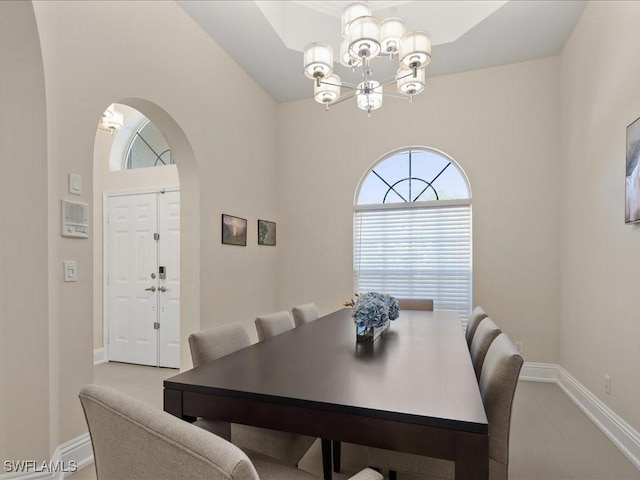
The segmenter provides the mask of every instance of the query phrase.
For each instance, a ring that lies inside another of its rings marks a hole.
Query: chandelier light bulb
[[[383,88],[378,81],[370,80],[359,84],[357,90],[356,99],[358,108],[369,112],[377,109],[382,106],[383,98]]]
[[[416,69],[411,71],[400,68],[397,72],[397,87],[399,92],[410,96],[419,94],[424,90],[426,82],[425,68]]]
[[[349,43],[347,39],[343,39],[341,43],[340,52],[340,63],[346,67],[355,68],[361,65],[361,59],[356,57],[352,56],[349,50]]]
[[[383,21],[381,25],[381,48],[382,54],[388,54],[393,56],[394,54],[398,53],[400,46],[400,40],[405,33],[405,24],[403,20],[399,18],[390,18]]]
[[[357,58],[362,58],[371,59],[377,56],[380,52],[380,36],[381,26],[379,21],[373,17],[369,16],[358,18],[351,22],[350,26],[349,41],[349,51],[351,55]]]
[[[413,31],[405,34],[400,41],[400,59],[405,68],[422,68],[428,65],[431,59],[431,40],[428,33],[420,31]]]
[[[304,50],[304,75],[313,80],[330,76],[333,72],[333,50],[330,45],[323,43],[311,43],[306,46]]]
[[[350,30],[350,25],[352,21],[358,18],[366,16],[371,16],[371,10],[366,2],[354,2],[347,6],[344,10],[342,16],[342,34],[344,38],[348,38]]]
[[[341,81],[338,75],[334,74],[322,80],[318,86],[317,82],[314,86],[314,97],[317,102],[323,104],[328,104],[337,100],[340,96],[340,89]]]

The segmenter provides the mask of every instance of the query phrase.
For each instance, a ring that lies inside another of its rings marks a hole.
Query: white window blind
[[[470,313],[472,276],[471,247],[471,207],[468,200],[454,203],[440,202],[425,206],[409,206],[405,204],[397,208],[356,206],[354,216],[354,292],[377,291],[387,293],[399,298],[430,298],[434,300],[435,308],[457,310],[465,325]]]

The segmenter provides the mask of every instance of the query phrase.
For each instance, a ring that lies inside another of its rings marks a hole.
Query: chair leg
[[[332,441],[333,466],[333,470],[335,473],[339,473],[341,469],[341,441]]]
[[[397,480],[397,472],[393,470],[389,470],[389,480]]]
[[[323,470],[323,480],[332,480],[332,444],[331,440],[321,439],[322,458]]]

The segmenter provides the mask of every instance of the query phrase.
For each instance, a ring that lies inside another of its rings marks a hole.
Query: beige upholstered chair
[[[237,424],[231,424],[231,439],[233,443],[244,449],[254,450],[275,458],[289,465],[296,465],[315,441],[316,438],[284,432]],[[188,338],[194,367],[229,354],[251,345],[249,336],[241,323],[235,323],[192,334]],[[217,435],[224,430],[220,422],[204,419],[198,419],[194,424]]]
[[[315,304],[313,303],[306,303],[292,308],[292,312],[295,325],[297,327],[315,320],[319,318],[319,314]]]
[[[465,334],[468,346],[470,348],[472,343],[473,337],[478,326],[481,320],[488,316],[484,310],[481,306],[477,306],[472,312],[468,321],[466,328],[466,334]]]
[[[125,480],[134,479],[173,480],[177,479],[202,480],[317,480],[317,477],[255,452],[244,452],[234,445],[219,437],[196,427],[173,416],[114,390],[94,385],[83,387],[79,395],[90,433],[97,476],[98,480]],[[381,480],[382,476],[368,468],[355,476],[351,480]]]
[[[506,334],[501,333],[492,343],[485,358],[479,383],[479,387],[488,420],[489,440],[489,480],[508,480],[509,441],[510,421],[514,395],[523,360],[513,344]],[[368,448],[369,466],[390,469],[390,480],[396,479],[395,471],[400,471],[444,479],[454,479],[454,463],[450,461],[380,449]]]
[[[490,317],[486,317],[481,320],[476,330],[470,349],[470,353],[477,380],[481,379],[480,378],[483,363],[488,350],[491,344],[498,335],[502,332],[492,320]]]
[[[255,320],[256,329],[259,341],[262,341],[271,337],[282,333],[291,329],[295,328],[295,324],[291,314],[287,311],[281,311],[275,313],[258,316]]]
[[[398,303],[401,310],[418,310],[433,311],[434,307],[434,303],[432,299],[398,299]]]

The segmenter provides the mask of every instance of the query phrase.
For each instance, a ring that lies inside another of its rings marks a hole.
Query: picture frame
[[[276,244],[276,223],[271,221],[264,220],[258,219],[258,245],[275,246]]]
[[[222,214],[222,244],[238,246],[246,246],[247,242],[247,219],[226,214]]]
[[[626,168],[625,191],[625,223],[628,224],[640,222],[640,117],[626,127]]]

